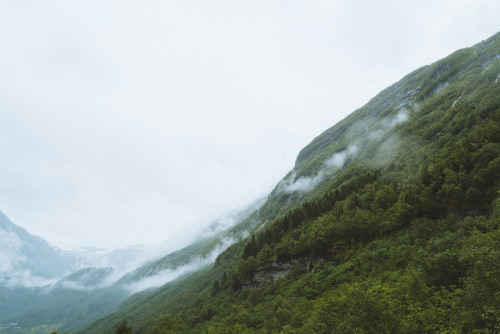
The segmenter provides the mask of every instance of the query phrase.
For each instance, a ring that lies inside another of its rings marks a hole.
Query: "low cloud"
[[[435,90],[434,89],[434,94],[440,94],[444,89],[448,87],[449,83],[447,82],[439,84]]]
[[[354,155],[358,150],[358,149],[357,145],[354,145],[350,146],[346,149],[340,152],[334,153],[331,157],[326,160],[324,164],[329,167],[334,167],[339,168],[343,167],[347,159],[348,158]]]
[[[0,229],[0,240],[3,240],[0,244],[0,285],[8,287],[38,287],[47,285],[55,281],[35,275],[27,268],[25,266],[27,259],[22,252],[22,242],[16,234],[12,232]]]
[[[281,182],[280,190],[286,193],[293,193],[297,192],[302,193],[306,193],[312,191],[328,177],[330,177],[338,170],[344,167],[349,158],[356,156],[363,144],[370,141],[380,140],[384,134],[397,125],[406,122],[409,118],[409,110],[404,108],[395,116],[381,121],[379,127],[356,139],[354,143],[350,145],[345,149],[335,153],[324,161],[320,170],[312,176],[298,177],[298,179],[294,170],[289,179]],[[359,128],[360,124],[354,125]]]
[[[14,233],[4,230],[0,230],[0,240],[3,240],[0,244],[0,276],[11,272],[21,263],[26,261],[25,257],[22,253],[22,243],[18,236]]]
[[[316,188],[317,185],[321,183],[324,179],[326,175],[325,175],[324,171],[320,171],[320,172],[313,176],[307,177],[302,177],[296,178],[296,174],[294,172],[288,181],[283,184],[283,191],[287,193],[300,192],[309,192]]]
[[[397,125],[407,121],[409,117],[409,111],[406,109],[402,109],[398,114],[387,121],[387,125],[385,125],[385,127],[386,131],[387,131]]]
[[[333,155],[324,161],[322,169],[313,176],[301,177],[297,178],[295,172],[293,172],[289,180],[285,181],[282,186],[282,190],[287,193],[292,193],[297,192],[306,193],[313,190],[335,171],[344,166],[348,158],[356,154],[358,150],[357,145],[352,145],[342,151],[334,153]]]
[[[395,126],[399,124],[403,123],[407,121],[409,117],[409,110],[403,107],[397,115],[388,119],[383,120],[378,128],[369,132],[366,136],[366,139],[372,141],[381,139],[382,136]]]
[[[153,276],[147,277],[139,281],[125,286],[125,287],[130,293],[134,293],[148,289],[157,288],[163,285],[187,274],[192,273],[201,268],[214,262],[218,255],[236,241],[231,238],[227,238],[220,241],[220,243],[215,247],[211,253],[203,257],[198,257],[185,264],[175,268],[162,270]]]
[[[16,270],[15,272],[5,275],[2,272],[2,276],[0,279],[0,285],[11,288],[14,287],[25,287],[29,288],[42,287],[48,286],[56,282],[56,279],[49,279],[42,277],[34,275],[29,269],[25,269],[21,270]]]
[[[54,288],[60,288],[81,291],[92,291],[110,286],[119,280],[126,272],[118,272],[109,266],[105,268],[86,268],[60,280],[56,283],[51,285],[47,290],[48,292]]]

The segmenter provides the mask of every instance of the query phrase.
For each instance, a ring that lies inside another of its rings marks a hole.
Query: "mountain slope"
[[[483,333],[494,332],[500,327],[500,204],[498,199],[500,184],[500,33],[475,46],[458,51],[442,60],[413,72],[380,93],[365,105],[316,138],[300,152],[293,170],[277,185],[264,205],[252,213],[252,236],[235,244],[219,255],[214,265],[146,294],[125,301],[120,311],[97,321],[79,333],[111,332],[125,318],[136,333],[178,332],[197,333],[273,332],[294,333],[473,332]]]
[[[0,285],[10,284],[11,285],[17,285],[25,283],[29,285],[35,285],[40,284],[36,281],[42,281],[69,273],[74,269],[72,261],[66,257],[58,250],[49,245],[44,239],[31,235],[24,229],[14,224],[0,211],[0,234],[3,242],[0,248],[0,253],[2,260],[0,267]]]

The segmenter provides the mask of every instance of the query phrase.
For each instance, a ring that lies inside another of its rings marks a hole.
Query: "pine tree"
[[[124,320],[120,323],[121,324],[117,326],[115,330],[115,334],[132,334],[132,327],[127,325],[127,321],[125,320]]]

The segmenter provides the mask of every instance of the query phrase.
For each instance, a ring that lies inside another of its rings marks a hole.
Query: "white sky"
[[[15,223],[65,249],[86,245],[110,248],[142,243],[152,246],[161,242],[177,248],[215,218],[268,193],[291,168],[300,149],[322,132],[365,103],[378,92],[419,67],[435,61],[458,49],[477,43],[500,30],[500,0],[361,1],[255,1],[151,1],[73,1],[5,1],[0,1],[0,209]]]

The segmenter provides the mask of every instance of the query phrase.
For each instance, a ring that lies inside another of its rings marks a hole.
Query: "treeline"
[[[339,265],[320,264],[309,274],[296,269],[276,284],[242,291],[220,286],[214,294],[213,287],[199,294],[198,303],[175,314],[167,314],[157,319],[144,333],[350,333],[440,333],[444,332],[477,333],[494,333],[498,331],[500,311],[500,204],[497,199],[493,213],[488,217],[461,217],[457,214],[451,214],[443,219],[418,218],[413,220],[407,227],[386,237],[379,238],[367,244],[359,244],[347,253]]]
[[[360,176],[343,184],[337,189],[328,192],[316,200],[303,203],[300,207],[293,209],[282,217],[271,223],[269,227],[253,235],[243,250],[242,258],[246,259],[251,256],[256,256],[259,250],[266,245],[273,245],[277,243],[288,233],[299,227],[308,220],[312,220],[329,211],[333,208],[336,203],[346,199],[352,193],[360,189],[367,184],[372,183],[380,176],[380,171],[375,170],[364,173]]]

